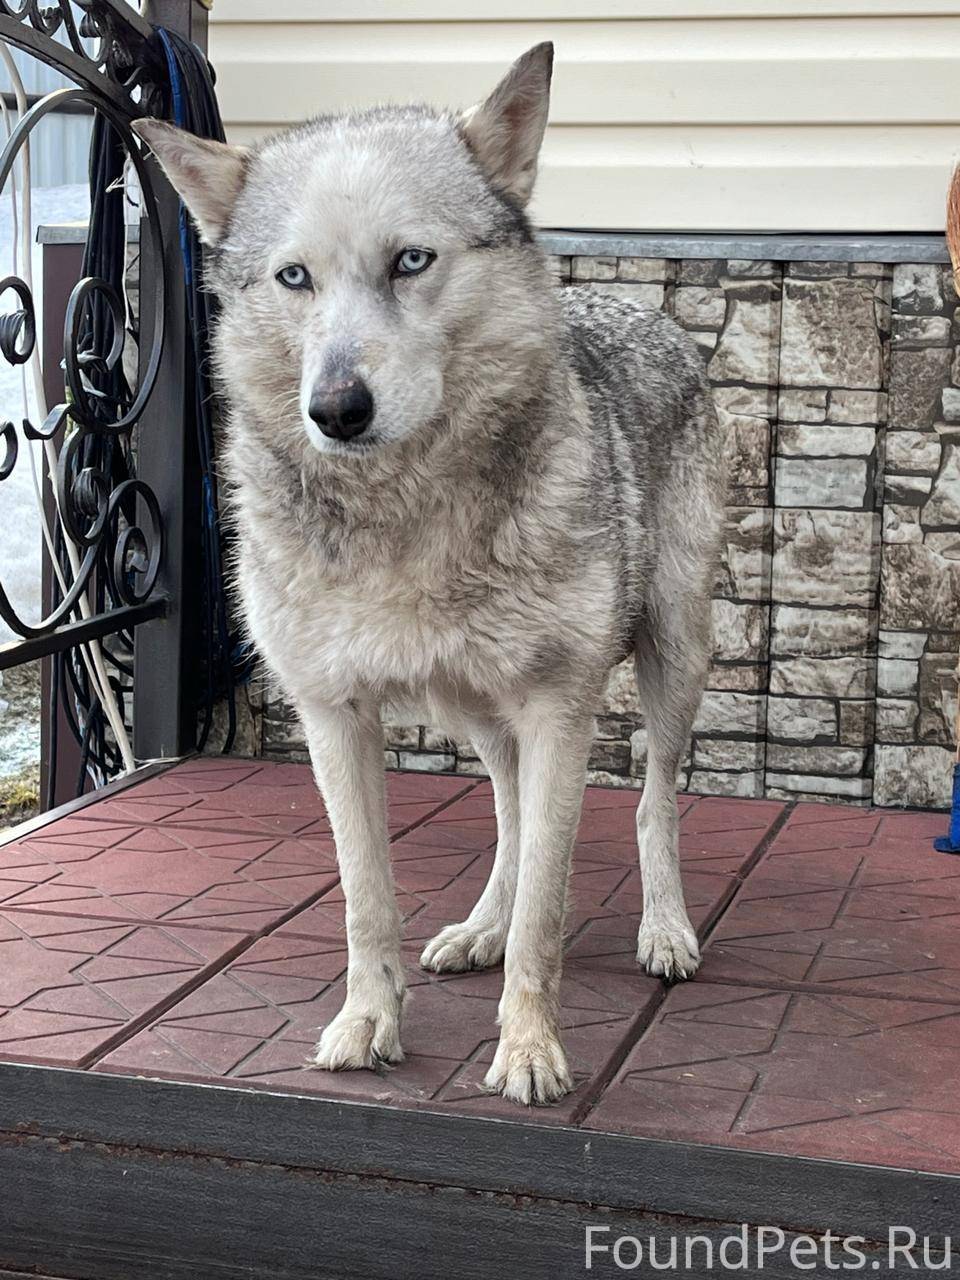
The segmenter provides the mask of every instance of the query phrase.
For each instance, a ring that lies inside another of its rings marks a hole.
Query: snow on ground
[[[0,484],[0,581],[18,614],[28,622],[35,622],[40,616],[41,529],[26,442],[20,426],[24,413],[21,369],[26,366],[12,367],[0,357],[0,422],[10,420],[17,424],[20,452],[13,474]],[[20,685],[14,676],[7,675],[7,699],[0,685],[0,776],[14,773],[39,759],[39,722],[33,697],[25,701],[10,685]],[[33,189],[33,227],[86,219],[88,211],[88,193],[85,185]],[[0,198],[0,277],[14,273],[12,212],[9,198]],[[38,330],[42,313],[40,246],[34,245],[32,257]],[[28,416],[37,424],[39,416],[28,376]],[[4,311],[13,310],[19,305],[13,292],[8,292],[0,305]],[[0,620],[0,644],[14,637]],[[36,454],[39,474],[39,450]]]

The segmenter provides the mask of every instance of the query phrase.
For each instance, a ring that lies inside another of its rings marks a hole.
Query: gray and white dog
[[[499,1045],[485,1083],[520,1103],[554,1101],[572,1087],[558,1026],[566,887],[597,707],[613,664],[633,654],[649,737],[648,773],[636,820],[645,899],[637,956],[651,974],[688,978],[700,960],[680,881],[675,780],[702,693],[710,655],[710,600],[718,551],[724,487],[721,440],[701,360],[690,339],[654,308],[584,288],[556,289],[525,215],[547,117],[553,46],[542,43],[520,58],[487,100],[462,115],[424,107],[383,108],[314,120],[248,149],[199,140],[162,123],[136,125],[185,201],[210,249],[207,278],[223,304],[214,346],[220,386],[229,409],[224,458],[238,536],[238,582],[250,634],[301,717],[335,837],[347,903],[348,973],[344,1007],[323,1032],[312,1062],[330,1070],[401,1061],[401,927],[388,856],[380,705],[408,706],[473,743],[493,782],[499,839],[491,877],[466,921],[449,925],[425,947],[421,964],[440,973],[505,963]]]

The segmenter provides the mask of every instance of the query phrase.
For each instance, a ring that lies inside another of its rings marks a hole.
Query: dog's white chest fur
[[[438,573],[435,560],[407,561],[401,574],[396,564],[366,565],[354,581],[331,581],[309,555],[293,562],[246,557],[240,568],[247,617],[255,639],[288,690],[301,699],[340,703],[362,690],[372,691],[384,700],[488,707],[549,658],[549,635],[559,620],[550,601],[535,607],[532,584],[522,581],[501,582],[493,572],[483,581]]]

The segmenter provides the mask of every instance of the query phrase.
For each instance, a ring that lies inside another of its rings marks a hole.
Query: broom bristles
[[[955,281],[960,291],[960,164],[954,170],[947,197],[946,226],[946,239]]]
[[[955,286],[960,294],[960,164],[953,171],[947,197],[946,220],[946,239],[952,266]],[[958,704],[956,726],[956,762],[960,765],[960,655],[958,655]]]

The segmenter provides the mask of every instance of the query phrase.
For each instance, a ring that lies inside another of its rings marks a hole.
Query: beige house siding
[[[431,100],[466,105],[489,89],[507,64],[528,46],[550,37],[558,48],[553,106],[534,217],[541,226],[607,229],[802,231],[927,231],[942,227],[944,186],[953,161],[960,157],[960,3],[803,0],[678,0],[671,4],[640,0],[340,0],[217,0],[212,13],[210,46],[229,135],[244,141],[314,114],[377,101]]]

